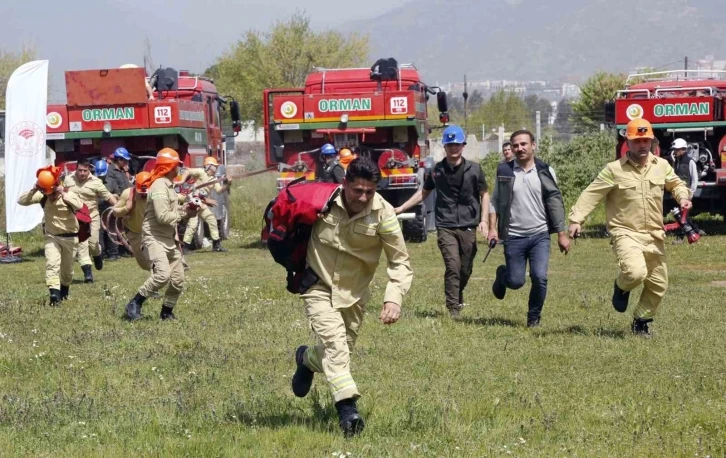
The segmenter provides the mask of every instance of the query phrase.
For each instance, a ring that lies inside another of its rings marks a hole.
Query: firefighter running
[[[209,208],[209,206],[216,206],[216,201],[207,197],[208,189],[207,187],[199,189],[199,193],[203,200],[204,204],[201,208],[198,216],[192,217],[188,222],[183,238],[185,254],[191,251],[192,247],[192,241],[200,223],[200,217],[208,225],[213,244],[213,252],[227,252],[228,250],[222,247],[219,233],[217,220],[215,216]],[[203,168],[195,168],[186,170],[182,175],[180,182],[184,183],[190,178],[196,179],[195,184],[198,187],[213,180],[218,169],[219,163],[216,158],[209,156],[204,159]],[[211,185],[216,193],[221,194],[229,189],[230,181],[226,178],[221,182]]]
[[[37,181],[33,188],[19,197],[18,204],[24,206],[39,204],[44,208],[43,226],[45,235],[44,249],[46,260],[46,284],[49,289],[50,305],[57,305],[68,297],[73,277],[73,262],[74,254],[78,241],[79,224],[74,212],[82,208],[83,203],[77,194],[68,190],[60,185],[60,169],[52,166],[39,169],[36,173]]]
[[[122,192],[119,200],[112,210],[114,216],[118,218],[123,218],[125,232],[125,236],[133,252],[133,256],[141,269],[148,271],[152,268],[148,257],[148,253],[143,249],[142,242],[142,229],[147,201],[147,182],[151,175],[149,172],[142,171],[135,176],[135,183],[134,187],[126,189]]]
[[[100,229],[100,216],[98,204],[99,198],[114,206],[118,200],[107,189],[102,180],[91,174],[90,169],[90,160],[82,159],[77,162],[76,171],[65,178],[64,185],[77,194],[83,203],[87,205],[92,219],[91,226],[91,234],[89,239],[78,244],[77,252],[79,262],[84,273],[84,281],[91,284],[93,280],[91,256],[93,258],[93,265],[100,271],[103,267],[103,257],[99,241]]]
[[[184,272],[181,253],[177,245],[176,234],[176,226],[182,220],[194,216],[198,210],[188,204],[183,207],[179,205],[178,196],[174,189],[172,181],[177,175],[181,162],[177,152],[170,148],[164,148],[157,155],[155,165],[150,177],[140,185],[148,188],[148,198],[142,225],[142,248],[147,252],[151,267],[151,275],[126,307],[126,318],[133,321],[141,318],[141,308],[146,299],[168,285],[165,294],[160,316],[162,320],[175,319],[173,311],[184,286]]]

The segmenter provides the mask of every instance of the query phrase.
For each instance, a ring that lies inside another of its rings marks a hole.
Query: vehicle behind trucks
[[[323,176],[323,163],[320,157],[320,147],[330,142],[339,150],[347,148],[359,157],[368,157],[377,163],[381,171],[381,180],[378,185],[378,192],[393,206],[400,206],[417,191],[433,168],[433,159],[429,154],[429,130],[427,104],[430,95],[436,95],[442,124],[448,123],[446,94],[438,88],[423,83],[417,69],[411,64],[398,65],[395,59],[380,59],[370,68],[316,69],[308,75],[303,88],[266,89],[263,94],[266,161],[268,167],[278,166],[277,190],[281,190],[288,183],[303,176],[310,181]],[[427,240],[427,231],[434,229],[433,204],[435,198],[433,194],[409,213],[400,215],[405,238],[415,243]]]
[[[726,108],[724,101],[726,94],[726,71],[679,70],[629,75],[626,88],[617,92],[615,101],[606,105],[606,121],[616,124],[619,133],[616,157],[620,157],[627,153],[628,146],[623,131],[630,120],[644,118],[652,124],[656,139],[652,152],[674,164],[674,159],[671,152],[671,143],[678,138],[684,139],[688,145],[687,154],[696,162],[698,173],[698,187],[693,199],[693,209],[689,216],[707,212],[726,215]],[[678,205],[668,195],[663,207],[665,213]]]
[[[69,172],[74,171],[77,160],[84,158],[91,160],[110,157],[118,147],[124,147],[132,154],[129,172],[133,175],[143,170],[150,171],[154,166],[156,153],[166,146],[178,151],[184,167],[202,167],[206,156],[213,156],[221,163],[217,175],[224,175],[226,163],[225,137],[221,126],[222,111],[228,102],[219,95],[211,79],[168,68],[158,70],[148,79],[144,69],[127,65],[116,69],[69,71],[65,72],[67,103],[63,105],[49,105],[47,116],[47,144],[56,153],[55,164]],[[212,210],[217,218],[221,238],[227,238],[229,231],[229,193],[217,194],[212,188],[207,191],[219,204]],[[239,131],[239,108],[233,99],[229,103],[235,132]],[[202,222],[192,243],[200,248],[208,229]],[[189,193],[193,182],[177,186],[178,192]]]

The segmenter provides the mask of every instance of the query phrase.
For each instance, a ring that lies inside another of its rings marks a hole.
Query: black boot
[[[126,313],[125,317],[132,322],[141,318],[141,309],[144,302],[147,299],[138,292],[134,297],[126,306]]]
[[[102,270],[103,266],[103,254],[99,254],[101,255],[93,256],[93,262],[95,267],[98,271]]]
[[[630,292],[622,290],[617,284],[616,280],[614,284],[614,289],[612,299],[612,304],[616,311],[623,313],[627,310]]]
[[[634,319],[631,328],[634,335],[641,337],[647,338],[651,338],[652,334],[649,328],[649,323],[653,321],[652,319]]]
[[[185,254],[190,254],[192,250],[192,245],[189,243],[184,242],[182,245],[182,253]]]
[[[65,300],[68,298],[69,294],[69,286],[61,285],[60,290],[60,295],[61,301]]]
[[[340,420],[339,424],[343,432],[345,438],[350,438],[361,433],[363,431],[365,424],[357,409],[355,400],[351,399],[346,399],[338,402],[335,405]]]
[[[506,273],[506,269],[505,265],[499,265],[496,270],[496,277],[494,282],[492,286],[492,290],[493,294],[496,298],[500,300],[504,299],[506,292],[506,286],[504,277]]]
[[[176,320],[176,318],[174,314],[173,313],[173,308],[168,307],[166,306],[162,306],[160,317],[161,320]]]
[[[228,252],[228,250],[221,245],[221,240],[214,240],[213,243],[213,252]]]
[[[81,267],[84,274],[84,282],[87,283],[93,283],[94,281],[93,275],[92,273],[92,269],[91,265],[85,265]]]
[[[51,288],[49,289],[50,301],[49,305],[52,306],[59,306],[62,299],[61,298],[61,292],[59,289]]]
[[[314,376],[314,372],[304,365],[303,360],[303,356],[308,347],[306,346],[301,346],[297,348],[295,355],[295,361],[297,365],[296,371],[292,379],[292,390],[296,397],[305,397],[310,391]]]

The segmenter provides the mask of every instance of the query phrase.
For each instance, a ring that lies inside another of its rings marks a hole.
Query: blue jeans
[[[532,284],[529,297],[528,310],[528,320],[539,319],[545,301],[547,290],[547,276],[550,246],[550,235],[548,231],[528,237],[509,237],[504,243],[504,251],[506,267],[505,282],[506,287],[513,290],[522,288],[525,282],[526,264],[529,260],[530,274]]]

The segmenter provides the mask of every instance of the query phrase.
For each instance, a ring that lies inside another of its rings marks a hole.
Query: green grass
[[[331,397],[323,378],[318,375],[309,398],[296,399],[289,389],[295,347],[313,341],[298,297],[284,291],[284,273],[265,250],[250,247],[258,237],[261,212],[275,183],[268,176],[237,183],[233,220],[237,230],[226,255],[201,252],[189,256],[188,286],[178,305],[176,323],[159,322],[160,300],[148,300],[143,311],[147,318],[131,325],[121,319],[124,305],[147,276],[129,259],[107,264],[93,285],[73,284],[69,301],[60,308],[47,308],[39,236],[25,236],[24,251],[37,252],[18,265],[0,265],[3,288],[0,292],[0,456],[52,456],[329,457],[349,452],[353,456],[723,456],[726,452],[726,320],[723,299],[726,269],[724,237],[706,237],[697,245],[668,246],[671,286],[653,327],[655,335],[649,342],[629,335],[630,314],[617,314],[608,303],[616,267],[606,239],[582,239],[566,258],[553,247],[549,293],[540,330],[525,329],[526,302],[529,284],[500,302],[491,297],[490,287],[495,268],[503,260],[500,247],[482,264],[485,245],[481,245],[461,322],[454,322],[443,313],[443,266],[435,241],[409,246],[415,274],[413,288],[405,300],[402,321],[388,328],[377,321],[386,278],[383,266],[372,286],[373,296],[353,359],[353,374],[364,396],[359,403],[368,425],[362,437],[347,442],[340,436]]]

